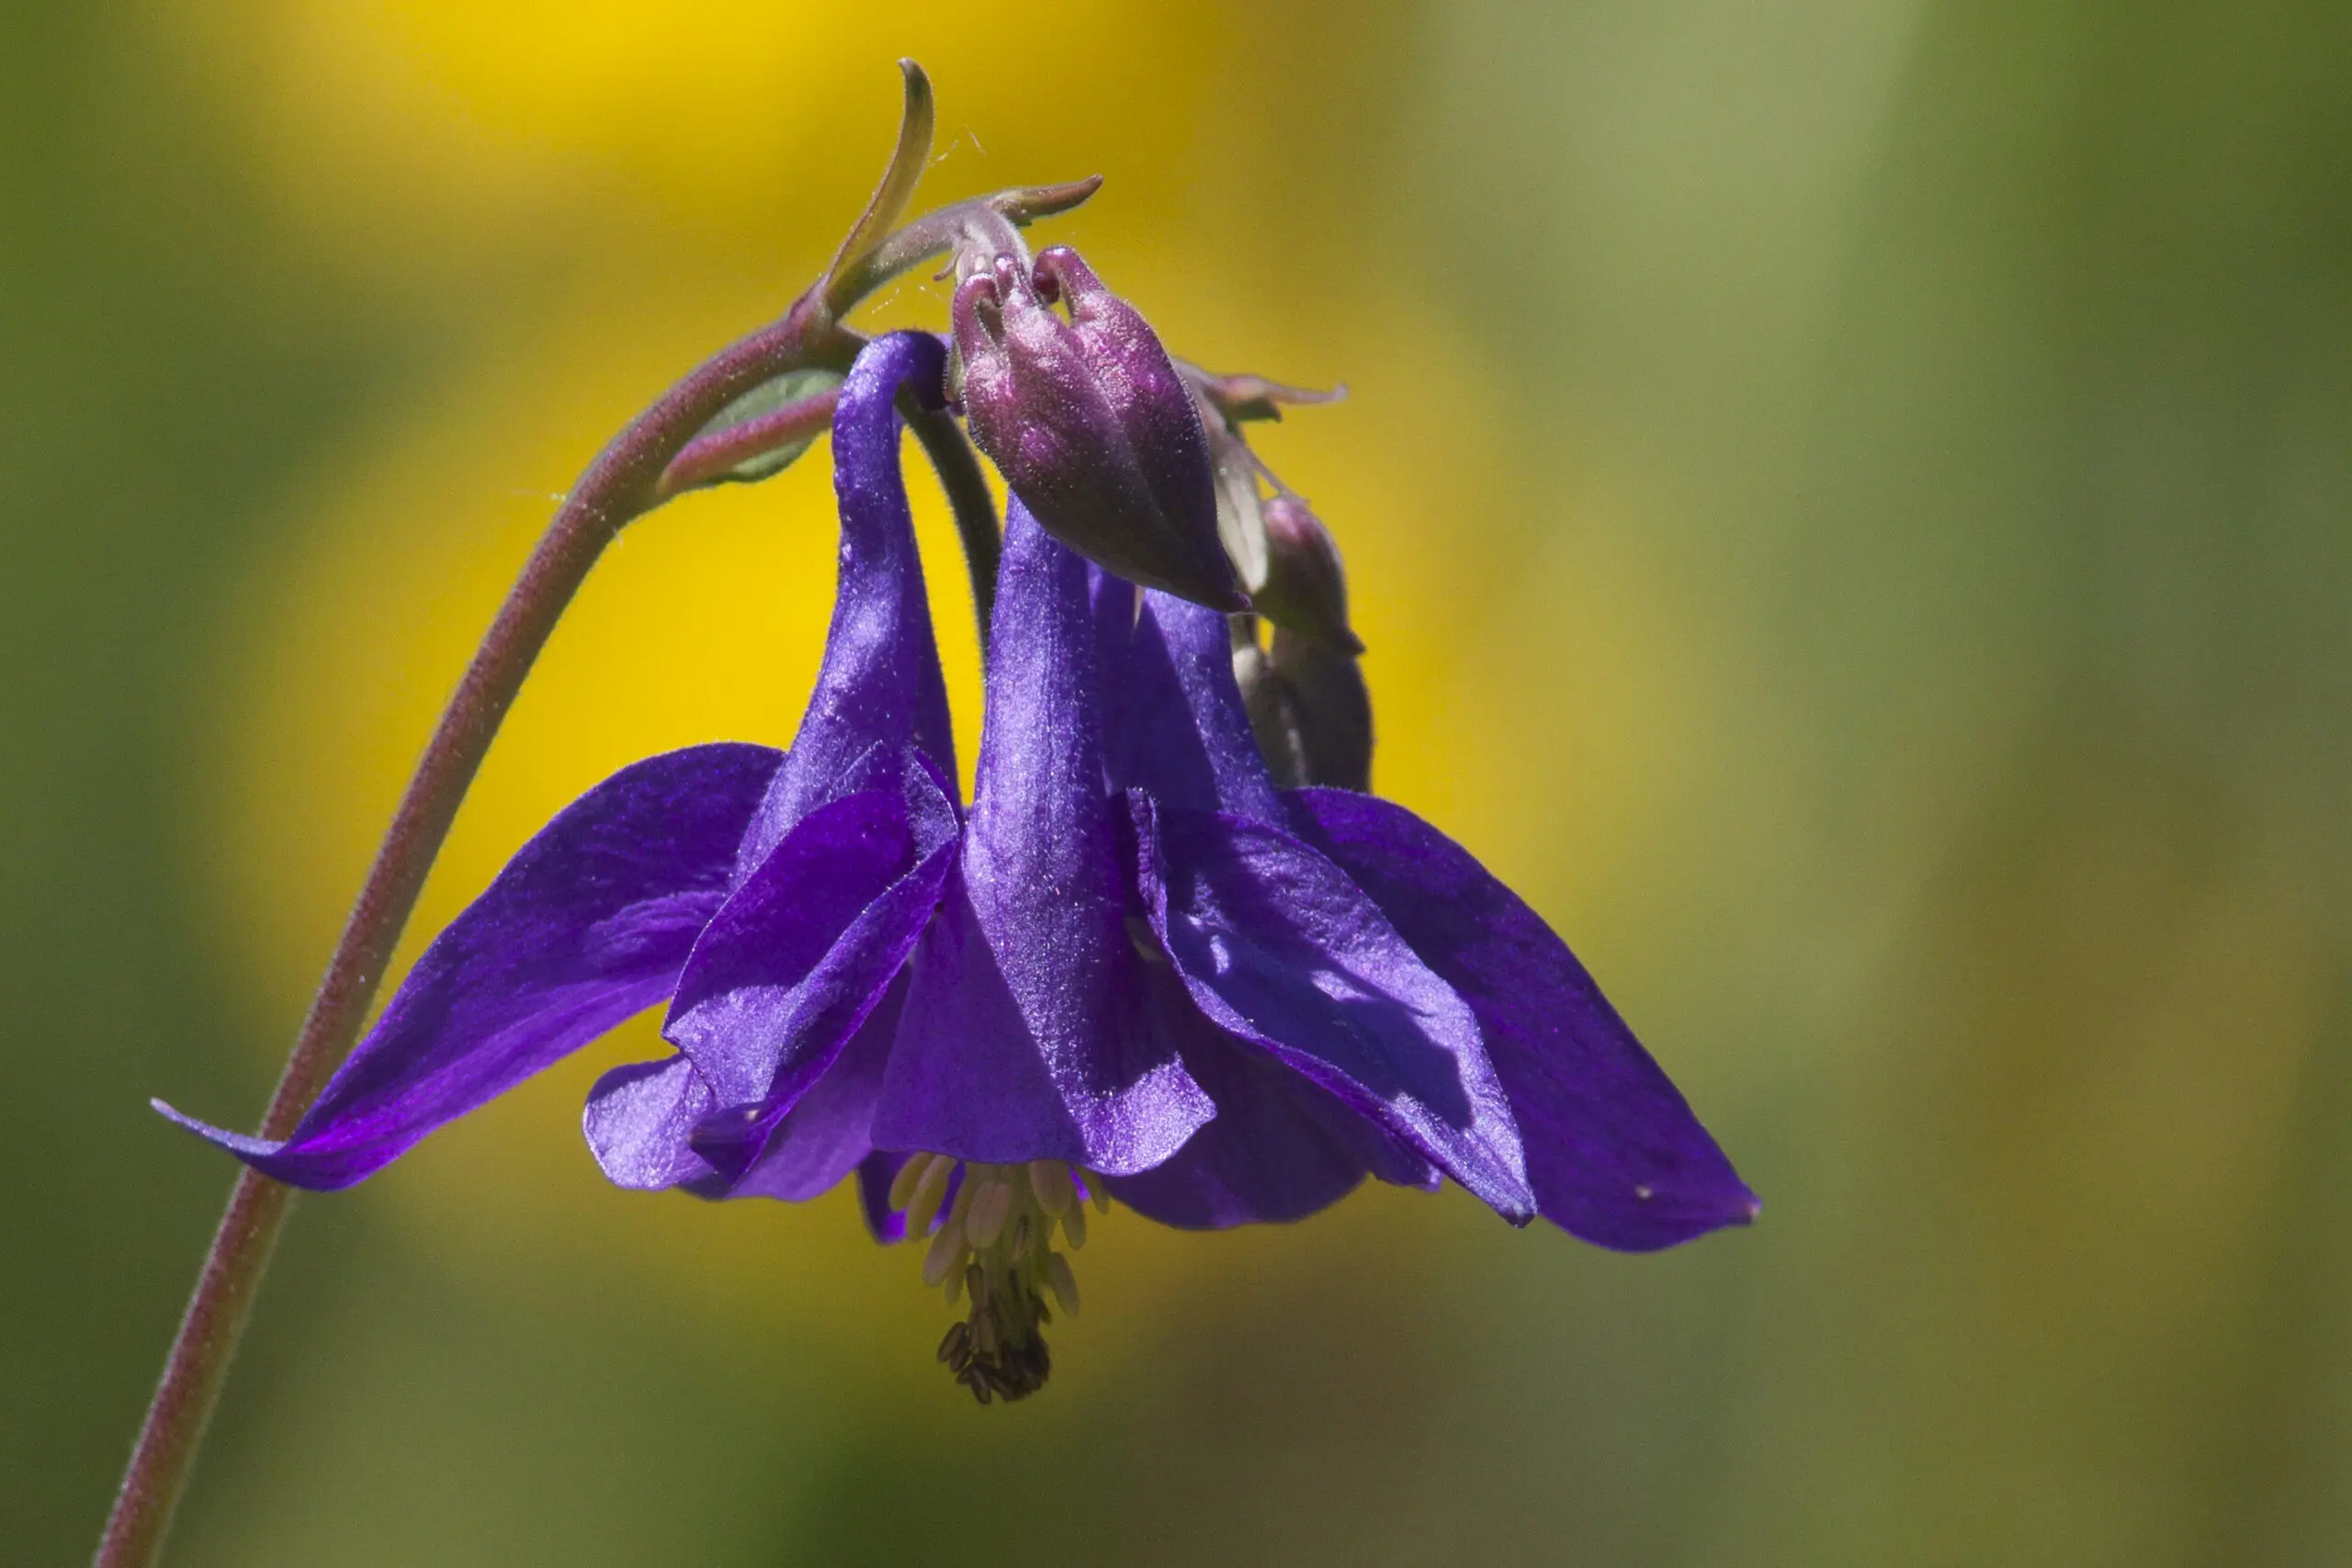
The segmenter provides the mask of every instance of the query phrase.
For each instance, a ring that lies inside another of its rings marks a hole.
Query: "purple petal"
[[[761,1196],[793,1201],[806,1201],[829,1190],[873,1153],[870,1124],[898,1025],[904,988],[902,984],[884,998],[820,1078],[792,1106],[765,1138],[755,1160],[726,1194],[731,1197]]]
[[[692,1130],[715,1109],[717,1100],[690,1061],[681,1055],[664,1060],[627,1065],[605,1073],[591,1091],[583,1114],[583,1134],[604,1174],[617,1187],[655,1191],[712,1179],[716,1173],[689,1145]]]
[[[693,1059],[723,1106],[763,1105],[778,1117],[823,1073],[898,973],[934,908],[953,854],[952,815],[932,779],[919,768],[907,774],[911,789],[933,797],[929,810],[913,807],[900,790],[865,792],[831,801],[803,818],[737,890],[706,929],[679,983],[663,1033]]]
[[[1174,994],[1164,1003],[1172,1016],[1192,1020],[1184,1032],[1183,1059],[1188,1069],[1216,1103],[1217,1114],[1166,1162],[1138,1174],[1110,1179],[1110,1189],[1119,1200],[1158,1223],[1191,1229],[1215,1229],[1252,1223],[1294,1221],[1317,1212],[1352,1191],[1371,1168],[1385,1179],[1412,1186],[1434,1182],[1435,1173],[1339,1100],[1263,1052],[1242,1043],[1199,1015],[1177,977],[1164,966],[1154,971],[1157,983]]]
[[[893,756],[912,745],[954,776],[955,752],[945,694],[899,455],[901,427],[893,399],[903,384],[934,405],[942,395],[944,351],[937,339],[922,333],[895,333],[876,340],[860,353],[839,393],[832,447],[841,524],[838,593],[819,677],[786,764],[779,771],[737,865],[739,879],[758,864],[802,816],[842,794],[853,765],[876,747]]]
[[[1147,795],[1130,791],[1144,889],[1155,931],[1207,1018],[1341,1098],[1516,1224],[1533,1216],[1517,1131],[1469,1007],[1420,961],[1373,903],[1330,861],[1272,825],[1216,813],[1157,809]]]
[[[1401,807],[1370,796],[1311,788],[1290,795],[1302,831],[1319,843],[1374,900],[1419,954],[1454,987],[1478,1015],[1492,1059],[1526,1140],[1528,1175],[1542,1214],[1589,1242],[1623,1250],[1652,1250],[1754,1218],[1759,1205],[1668,1077],[1645,1051],[1568,949],[1534,912],[1458,845]]]
[[[874,1126],[876,1144],[991,1162],[1058,1157],[1106,1171],[1133,1172],[1165,1160],[1214,1111],[1182,1066],[1164,1020],[1149,1003],[1130,930],[1127,862],[1103,782],[1085,562],[1045,535],[1016,499],[1010,513],[996,608],[977,793],[960,861],[935,920],[916,949],[908,1004]]]
[[[700,931],[724,901],[738,843],[781,758],[779,752],[752,745],[718,744],[673,752],[627,767],[572,804],[528,842],[478,899],[432,943],[368,1033],[285,1143],[233,1135],[157,1107],[271,1177],[316,1190],[348,1187],[390,1162],[434,1129],[470,1111],[669,995]]]

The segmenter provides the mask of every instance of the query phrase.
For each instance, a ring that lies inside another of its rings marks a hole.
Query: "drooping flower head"
[[[956,1376],[981,1398],[1021,1398],[1044,1382],[1048,1297],[1075,1306],[1075,1280],[1056,1245],[1083,1241],[1081,1193],[1112,1197],[1160,1222],[1196,1229],[1299,1218],[1335,1201],[1368,1176],[1419,1188],[1453,1179],[1516,1224],[1542,1215],[1607,1247],[1652,1249],[1752,1215],[1754,1199],[1557,937],[1464,852],[1399,808],[1337,790],[1279,791],[1257,750],[1236,688],[1223,615],[1102,573],[1046,536],[1015,501],[1005,535],[975,801],[933,916],[905,960],[903,994],[867,1126],[875,1155],[861,1186],[880,1235],[927,1237],[924,1275],[968,1311],[940,1348]],[[787,1045],[774,1081],[805,1081]],[[747,955],[769,944],[748,926],[738,932]],[[708,937],[696,964],[723,956]]]
[[[1182,696],[1187,675],[1165,661],[1129,682],[1130,649],[1107,647],[1104,615],[1135,626],[1134,586],[1101,573],[1043,532],[1015,499],[1005,533],[975,799],[935,909],[904,962],[904,990],[867,1126],[872,1145],[909,1158],[892,1176],[883,1231],[931,1235],[924,1275],[969,1306],[942,1352],[976,1396],[1021,1398],[1044,1381],[1046,1303],[1069,1277],[1054,1242],[1083,1236],[1083,1214],[1068,1194],[1109,1191],[1155,1217],[1198,1226],[1297,1217],[1336,1199],[1370,1171],[1419,1185],[1450,1175],[1517,1220],[1534,1213],[1515,1130],[1469,1008],[1421,963],[1335,866],[1267,820],[1220,818],[1211,750],[1257,765],[1235,700],[1218,734],[1204,740]],[[679,996],[707,964],[743,974],[756,998],[758,955],[777,946],[775,935],[721,915],[706,936]],[[846,931],[828,962],[890,990],[897,926],[888,942]],[[707,1002],[746,1032],[728,1050],[745,1055],[774,1036],[730,997]],[[794,1039],[775,1064],[775,1085],[808,1083],[817,1047]],[[1160,778],[1170,803],[1164,828],[1155,800],[1123,783],[1140,768]],[[1241,776],[1262,815],[1279,809],[1261,769]],[[758,1113],[788,1110],[782,1089]],[[1189,962],[1204,941],[1222,957]],[[1170,903],[1188,925],[1170,938]]]
[[[433,944],[292,1137],[270,1144],[187,1123],[257,1168],[303,1187],[341,1188],[641,1009],[665,1001],[670,1057],[609,1072],[591,1094],[584,1131],[606,1176],[623,1187],[802,1200],[854,1175],[877,1236],[922,1242],[924,1278],[964,1309],[939,1356],[981,1403],[1033,1393],[1051,1371],[1043,1329],[1078,1299],[1067,1252],[1085,1240],[1087,1203],[1116,1200],[1161,1223],[1199,1229],[1303,1217],[1371,1178],[1424,1189],[1451,1179],[1517,1224],[1541,1215],[1606,1247],[1656,1248],[1750,1216],[1754,1199],[1557,937],[1463,851],[1398,807],[1342,790],[1280,790],[1250,732],[1225,614],[1102,570],[1048,535],[1015,489],[1002,544],[975,795],[967,816],[955,799],[952,739],[897,455],[896,391],[938,396],[943,354],[935,339],[898,333],[862,353],[841,393],[834,435],[842,534],[840,594],[817,688],[792,749],[695,747],[628,768],[558,816]]]

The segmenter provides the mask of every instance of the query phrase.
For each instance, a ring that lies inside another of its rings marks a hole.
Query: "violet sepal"
[[[429,1132],[483,1104],[669,994],[700,931],[727,897],[737,847],[782,757],[768,748],[726,744],[673,752],[631,765],[566,808],[522,849],[481,896],[427,948],[382,1015],[287,1140],[277,1142],[225,1133],[157,1103],[157,1110],[267,1174],[295,1186],[322,1190],[349,1187],[396,1158]]]

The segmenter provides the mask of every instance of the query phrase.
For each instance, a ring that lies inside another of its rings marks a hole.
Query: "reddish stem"
[[[690,489],[712,482],[747,460],[791,444],[808,441],[830,428],[840,394],[838,387],[795,401],[718,432],[692,441],[664,468],[656,485],[657,499],[667,499]]]

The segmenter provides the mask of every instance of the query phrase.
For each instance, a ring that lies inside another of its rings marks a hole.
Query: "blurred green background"
[[[1088,1299],[1043,1399],[979,1412],[930,1362],[946,1312],[836,1197],[804,1209],[624,1195],[603,1186],[576,1135],[578,1097],[602,1066],[654,1049],[645,1024],[435,1141],[361,1191],[300,1207],[175,1542],[179,1564],[814,1563],[2338,1564],[2352,1553],[2352,10],[2340,4],[1590,0],[968,6],[230,0],[199,7],[16,1],[0,10],[0,1558],[35,1564],[86,1554],[231,1172],[143,1102],[250,1124],[415,748],[551,502],[613,426],[704,352],[780,310],[828,254],[888,146],[900,52],[934,73],[944,148],[927,196],[1102,171],[1102,197],[1057,227],[1194,359],[1353,389],[1261,442],[1349,548],[1382,727],[1379,784],[1479,851],[1574,942],[1767,1200],[1758,1227],[1642,1259],[1500,1225],[1468,1201],[1374,1191],[1294,1230],[1187,1238],[1115,1216],[1079,1263]],[[437,926],[549,810],[626,758],[691,739],[788,738],[819,646],[833,549],[821,457],[768,485],[687,500],[639,525],[604,565],[514,713],[419,919]],[[971,635],[928,480],[916,481],[961,718],[973,715]],[[913,284],[874,319],[939,321],[940,292]]]

